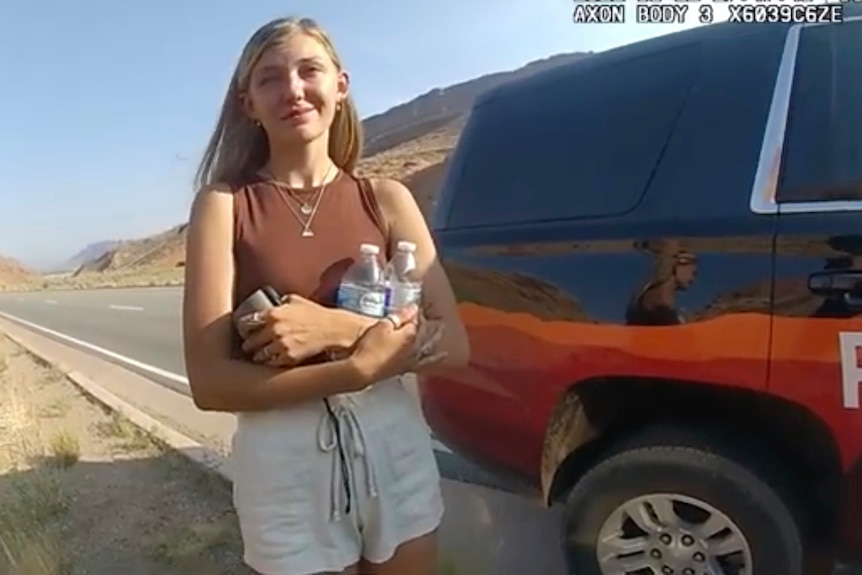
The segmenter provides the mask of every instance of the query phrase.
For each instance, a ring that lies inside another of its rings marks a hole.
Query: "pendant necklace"
[[[310,216],[314,210],[314,206],[305,198],[300,197],[293,189],[288,186],[286,186],[288,190],[288,194],[300,205],[299,210],[304,216]],[[322,194],[325,184],[319,188],[314,195],[314,201],[316,202],[319,197]]]
[[[285,202],[302,227],[300,235],[304,238],[309,238],[314,237],[314,233],[310,227],[320,205],[328,184],[327,180],[335,164],[330,164],[329,168],[323,178],[324,183],[320,187],[315,196],[313,204],[305,200],[300,198],[290,186],[282,182],[277,182],[272,178],[278,188],[283,187],[287,189],[289,196],[299,204],[299,211],[296,210],[290,201],[281,194],[279,194]]]

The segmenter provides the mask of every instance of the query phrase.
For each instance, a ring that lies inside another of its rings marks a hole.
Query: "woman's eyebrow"
[[[264,65],[260,68],[260,72],[270,72],[282,70],[292,62],[278,63],[273,63]],[[296,59],[296,64],[324,64],[324,59],[318,56],[309,56]]]

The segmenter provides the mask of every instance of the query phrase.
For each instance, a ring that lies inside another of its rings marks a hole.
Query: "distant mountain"
[[[140,239],[115,242],[115,246],[111,249],[106,250],[96,258],[84,262],[74,270],[76,275],[86,272],[100,272],[123,268],[159,266],[177,267],[184,262],[184,243],[186,224],[181,224],[159,234]]]
[[[544,59],[532,62],[516,70],[493,73],[444,88],[436,88],[405,103],[391,108],[385,112],[364,119],[366,156],[371,156],[439,129],[461,118],[469,112],[473,102],[477,96],[504,83],[515,80],[564,64],[579,60],[592,53],[579,53],[560,54]]]
[[[411,188],[423,212],[428,216],[433,208],[441,179],[445,173],[448,156],[455,146],[475,98],[486,91],[510,81],[517,80],[542,71],[588,57],[591,53],[572,53],[557,55],[530,63],[516,70],[494,73],[443,88],[434,89],[410,101],[363,120],[365,139],[364,156],[357,170],[365,176],[397,178]],[[107,251],[93,250],[93,256],[85,261],[73,258],[78,263],[77,273],[119,271],[140,267],[175,268],[184,264],[185,224],[143,239],[119,242]]]
[[[67,272],[76,270],[86,263],[99,259],[107,253],[116,248],[121,242],[118,240],[105,240],[89,244],[76,254],[61,264],[53,267],[52,272]]]

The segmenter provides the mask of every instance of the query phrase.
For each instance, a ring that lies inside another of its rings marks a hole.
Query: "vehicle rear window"
[[[603,67],[592,67],[584,72],[573,71],[571,77],[537,90],[504,95],[478,106],[472,113],[457,153],[465,154],[459,163],[460,173],[451,175],[452,201],[445,227],[458,228],[501,225],[615,215],[632,209],[641,197],[696,78],[700,62],[700,50],[694,46],[642,56]]]
[[[856,20],[837,25],[823,25],[803,27],[800,33],[777,196],[778,202],[805,202],[862,199],[862,21]]]

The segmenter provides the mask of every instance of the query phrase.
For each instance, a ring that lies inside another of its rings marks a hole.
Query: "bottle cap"
[[[406,241],[401,241],[397,242],[397,250],[404,251],[415,252],[417,247],[414,242]]]
[[[380,249],[377,245],[364,243],[360,245],[360,252],[364,255],[379,255]]]

